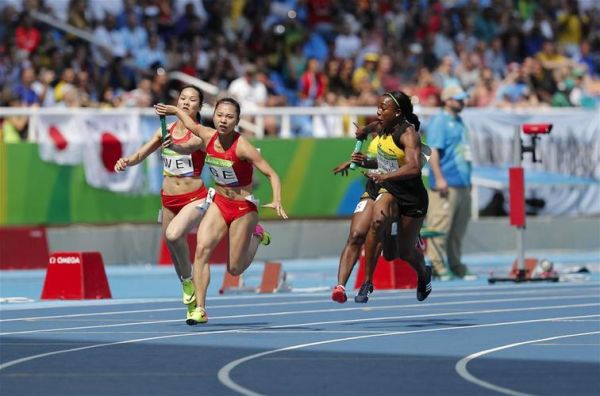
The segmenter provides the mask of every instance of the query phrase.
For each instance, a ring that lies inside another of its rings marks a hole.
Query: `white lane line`
[[[179,311],[183,310],[183,306],[176,308],[165,308],[111,311],[90,313],[70,314],[27,317],[0,319],[0,323],[54,319],[89,317],[128,314]],[[295,301],[275,302],[238,304],[230,304],[209,306],[210,310],[218,309],[237,308],[256,307],[304,305],[312,304],[331,303],[331,300],[325,300]],[[540,291],[516,291],[510,295],[536,295],[538,299],[553,299],[569,297],[597,297],[597,293],[591,294],[561,295],[554,296],[540,295]],[[436,294],[434,298],[480,296],[503,295],[507,293],[451,293],[447,294]],[[398,300],[398,295],[392,296],[377,296],[376,301],[387,300]],[[379,307],[343,308],[339,307],[336,311],[345,311],[368,308],[369,309],[379,309]],[[497,301],[507,302],[512,301],[519,301],[522,299],[516,298],[510,298],[506,299],[498,299]],[[406,307],[419,306],[423,305],[422,303],[406,305]],[[448,304],[469,303],[467,302],[455,302],[449,301]],[[440,305],[446,303],[428,303],[428,305]],[[598,291],[594,289],[593,292]],[[399,307],[395,305],[392,307]],[[581,292],[581,290],[576,291]]]
[[[81,330],[87,329],[108,328],[165,323],[173,323],[182,322],[181,318],[171,320],[162,320],[122,323],[72,327],[28,330],[26,331],[4,332],[0,333],[0,336],[41,333],[45,333],[58,331]],[[246,314],[212,317],[212,319],[234,319],[250,317],[264,317],[306,314],[323,313],[334,313],[342,311],[355,311],[364,310],[365,306],[355,308],[334,308],[313,310],[295,311],[287,311],[267,313]],[[511,301],[517,301],[521,302],[528,301],[560,299],[561,300],[586,298],[587,297],[596,299],[596,296],[581,295],[583,296],[569,296],[520,298],[466,301],[455,302],[433,303],[427,305],[430,306],[464,305],[495,303]],[[422,308],[424,304],[411,304],[409,305],[393,305],[369,308],[369,310],[375,310],[396,309],[417,307]],[[559,306],[560,307],[581,307],[597,305],[600,303]],[[493,312],[517,311],[521,308],[510,308],[503,310],[498,310]],[[444,313],[437,315],[444,315]]]
[[[461,305],[502,302],[552,300],[574,299],[581,298],[596,298],[598,294],[573,294],[571,295],[531,297],[527,298],[518,297],[512,298],[502,298],[483,300],[433,302],[427,303],[426,307],[438,307],[452,305]],[[79,314],[31,317],[0,320],[0,322],[14,322],[25,321],[29,322],[34,321],[52,319],[81,318],[81,317],[113,315],[135,313],[148,313],[174,311],[180,311],[184,308],[166,308],[142,310],[130,311],[119,311]],[[414,303],[412,304],[401,304],[383,305],[371,307],[364,306],[349,308],[332,308],[321,310],[294,311],[299,314],[306,313],[329,312],[343,312],[365,310],[373,311],[380,310],[406,308],[423,308],[423,303]],[[226,308],[236,308],[265,306],[266,307],[283,305],[287,306],[295,304],[279,303],[263,303],[265,304],[229,305],[212,307],[209,309]],[[15,333],[0,333],[0,335],[17,334]],[[396,299],[391,297],[389,298],[381,298],[378,300],[387,299]],[[37,332],[43,330],[31,330],[31,332]],[[173,322],[173,320],[169,320],[164,323]],[[43,331],[52,331],[50,328]],[[330,301],[318,301],[321,303]],[[158,323],[156,322],[147,322],[150,323]]]
[[[523,312],[562,309],[593,307],[592,306],[600,306],[600,303],[590,303],[586,304],[558,305],[552,306],[498,309],[469,311],[446,312],[431,314],[404,315],[398,316],[385,316],[369,318],[350,319],[310,322],[296,324],[274,325],[266,327],[248,327],[249,330],[267,328],[276,329],[291,328],[299,326],[321,325],[325,325],[345,323],[354,323],[393,320],[429,318],[438,317],[464,315],[490,314],[510,312]],[[143,322],[95,326],[85,326],[73,328],[53,329],[40,330],[0,334],[1,335],[8,335],[38,333],[44,333],[54,331],[59,331],[69,333],[73,330],[80,330],[92,328],[109,328],[159,323],[178,322],[182,320],[178,320]],[[248,317],[262,317],[288,315],[298,314],[292,310],[291,312],[281,312],[258,314],[236,315],[231,316],[213,317],[212,320],[217,319],[234,319]]]
[[[81,347],[55,351],[29,356],[18,359],[1,364],[0,365],[0,371],[12,366],[38,359],[50,356],[58,355],[67,353],[112,346],[117,345],[123,345],[141,342],[174,338],[192,336],[209,335],[214,334],[236,332],[236,328],[227,330],[200,332],[162,336],[143,338],[107,343],[97,344]]]
[[[584,304],[557,305],[537,307],[515,308],[507,308],[476,311],[444,312],[433,314],[390,316],[386,316],[364,319],[342,320],[308,323],[312,325],[344,323],[356,321],[368,321],[415,318],[457,315],[469,315],[479,313],[498,313],[505,312],[536,311],[550,309],[561,309],[591,307],[600,305],[600,303],[588,303]],[[49,329],[44,329],[20,331],[0,333],[0,336],[42,333],[48,333],[58,331],[69,331],[78,330],[99,329],[130,326],[141,326],[150,324],[169,323],[180,323],[182,319],[172,319],[170,320],[158,320],[139,322],[108,324],[90,326],[68,327]],[[293,315],[315,313],[337,312],[337,309],[333,309],[325,309],[305,311],[290,311],[250,314],[221,316],[216,316],[211,319],[231,319],[252,318]],[[273,328],[283,328],[297,326],[295,325],[280,325]],[[494,304],[498,300],[491,300],[490,302]],[[565,296],[560,299],[565,300]]]
[[[575,291],[580,292],[587,289],[597,290],[600,282],[587,282],[583,284],[556,283],[548,284],[524,284],[519,286],[520,291],[509,285],[503,286],[499,285],[442,287],[440,283],[434,283],[435,297],[451,297],[458,296],[507,294],[502,292],[509,290],[511,295],[526,294],[538,294],[542,292],[569,291]],[[21,306],[0,305],[0,312],[16,312],[49,309],[62,309],[84,307],[98,307],[124,305],[135,305],[177,302],[181,299],[169,298],[135,298],[131,299],[64,301],[53,302],[50,300],[38,301],[25,307]],[[325,296],[330,297],[328,293],[301,294],[301,297],[293,293],[276,294],[224,296],[209,297],[208,302],[222,302],[226,300],[279,300],[288,299],[288,301],[282,301],[277,304],[307,304],[325,302],[330,302],[329,298],[325,300],[320,299]],[[410,289],[402,290],[378,290],[377,300],[401,298],[408,298],[414,296],[414,290]],[[305,300],[309,298],[319,298],[319,300],[297,301],[300,297]],[[248,303],[248,306],[259,305],[262,303]],[[234,304],[230,306],[242,306],[245,304]],[[22,319],[4,319],[9,321]],[[522,291],[525,287],[528,291]],[[120,311],[126,313],[129,311]]]
[[[455,367],[458,374],[465,380],[487,389],[500,393],[512,396],[532,396],[532,395],[496,385],[486,381],[481,380],[471,374],[467,368],[468,363],[477,358],[494,352],[520,346],[542,342],[555,340],[564,338],[577,337],[595,334],[600,334],[600,330],[594,332],[590,332],[574,334],[570,334],[552,337],[537,339],[521,342],[509,344],[481,351],[470,355],[458,361]]]
[[[586,315],[584,316],[560,317],[495,323],[467,326],[461,326],[432,329],[425,329],[406,331],[399,331],[380,334],[375,334],[333,339],[328,340],[295,345],[267,351],[246,356],[242,358],[232,361],[221,368],[218,373],[218,379],[223,385],[240,394],[247,396],[261,396],[263,395],[242,386],[233,381],[230,376],[232,370],[240,365],[249,361],[269,355],[314,346],[336,343],[379,337],[402,335],[420,333],[425,333],[458,330],[456,331],[478,328],[505,326],[555,321],[565,319],[591,317],[596,317],[600,315]]]

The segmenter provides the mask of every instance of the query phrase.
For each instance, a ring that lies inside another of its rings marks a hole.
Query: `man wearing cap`
[[[363,89],[363,85],[362,83],[366,80],[369,84],[371,89],[374,91],[378,90],[381,84],[378,77],[377,72],[377,65],[379,61],[379,55],[375,53],[366,53],[363,58],[364,62],[362,67],[357,68],[354,72],[352,78],[352,85],[356,92],[361,92]]]
[[[459,114],[462,111],[467,94],[458,86],[450,86],[443,90],[441,96],[443,108],[441,112],[433,117],[426,129],[427,143],[432,148],[432,154],[429,161],[430,171],[429,209],[426,220],[427,227],[444,234],[430,239],[427,254],[434,270],[434,275],[443,280],[449,279],[453,276],[464,278],[467,274],[467,268],[461,261],[462,241],[464,237],[470,217],[471,198],[470,194],[471,182],[471,154],[467,129]],[[449,269],[444,264],[446,257]]]

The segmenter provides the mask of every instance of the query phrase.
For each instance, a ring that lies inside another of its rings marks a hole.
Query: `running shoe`
[[[192,303],[188,304],[187,303],[186,321],[187,323],[187,320],[191,319],[191,317],[196,307],[196,303],[194,300]]]
[[[334,287],[331,297],[333,301],[335,301],[339,303],[344,303],[347,301],[347,297],[344,286],[340,284]]]
[[[257,224],[254,233],[254,235],[258,236],[261,240],[260,241],[261,244],[265,246],[269,245],[271,241],[271,234],[264,229],[260,224]]]
[[[432,276],[432,270],[430,266],[426,266],[426,275],[424,279],[419,279],[417,287],[417,301],[424,301],[432,291],[432,286],[431,282]]]
[[[196,307],[188,316],[185,322],[189,325],[195,325],[205,323],[208,321],[208,317],[206,312],[204,308],[200,307]]]
[[[373,287],[372,283],[368,282],[364,282],[361,286],[358,293],[355,297],[354,299],[355,303],[367,303],[369,298],[369,296],[373,291]]]
[[[183,296],[182,301],[183,299],[183,304],[188,305],[195,301],[195,290],[193,282],[191,279],[187,279],[182,281]]]

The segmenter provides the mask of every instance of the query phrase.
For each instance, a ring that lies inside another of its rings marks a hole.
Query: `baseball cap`
[[[457,86],[449,86],[451,87],[447,87],[442,91],[441,96],[442,101],[446,101],[450,99],[460,100],[464,100],[468,98],[468,95],[461,87]]]
[[[367,61],[374,62],[378,62],[379,60],[379,55],[375,53],[366,53],[363,58],[365,62],[369,62]]]

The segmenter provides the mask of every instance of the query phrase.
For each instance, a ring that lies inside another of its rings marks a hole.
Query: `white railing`
[[[294,117],[308,117],[313,128],[311,136],[319,138],[326,137],[334,137],[353,136],[355,128],[352,123],[358,122],[360,117],[373,117],[376,113],[376,107],[264,107],[266,108],[242,110],[242,116],[251,116],[255,119],[253,123],[242,119],[239,126],[253,132],[258,139],[264,137],[265,127],[265,118],[274,117],[277,121],[279,136],[283,138],[294,138],[293,125]],[[35,124],[39,115],[88,115],[92,114],[115,115],[132,114],[140,116],[155,116],[153,108],[73,108],[51,107],[46,108],[32,107],[21,108],[17,107],[0,107],[0,119],[9,116],[25,115],[31,117],[29,124],[29,140],[33,142],[37,141]],[[587,114],[588,116],[594,112],[578,109],[556,109],[538,108],[509,110],[468,108],[464,112],[472,112],[485,111],[504,112],[508,115],[547,115],[549,119],[555,116],[560,116],[570,114]],[[423,121],[440,111],[439,108],[432,108],[416,107],[415,112]],[[204,119],[212,119],[213,107],[205,103],[201,112]]]
[[[254,123],[244,120],[240,120],[240,126],[253,132],[258,139],[264,137],[265,119],[269,117],[274,117],[278,125],[280,138],[293,138],[293,117],[308,117],[315,130],[314,137],[334,137],[353,136],[355,128],[352,123],[358,122],[360,117],[374,116],[376,112],[376,107],[268,107],[254,110],[242,111],[242,116],[250,116],[254,118]],[[36,125],[38,116],[43,115],[114,115],[133,114],[139,116],[155,116],[153,108],[115,108],[107,109],[101,108],[25,107],[0,107],[0,119],[9,116],[30,116],[28,139],[32,142],[37,142]],[[202,109],[201,114],[206,120],[212,117],[213,107],[205,104]],[[416,112],[421,116],[430,116],[439,110],[434,108],[427,108]],[[331,127],[326,128],[325,124]]]

